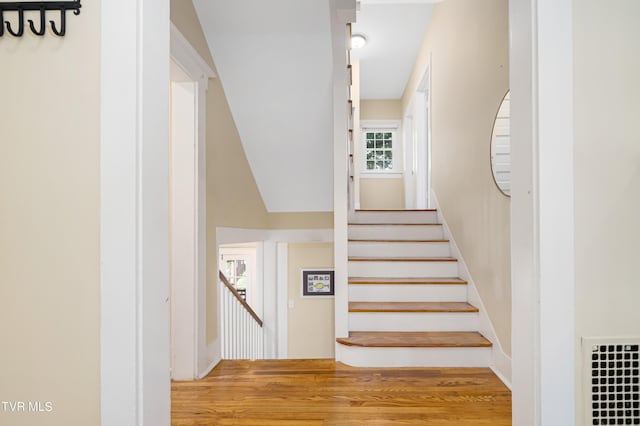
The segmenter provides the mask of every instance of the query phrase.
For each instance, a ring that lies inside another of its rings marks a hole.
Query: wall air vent
[[[640,425],[640,338],[583,338],[582,343],[584,370],[584,401],[586,425]]]

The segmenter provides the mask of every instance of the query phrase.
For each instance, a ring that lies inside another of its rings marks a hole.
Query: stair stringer
[[[435,193],[432,189],[431,194],[431,207],[437,210],[439,221],[443,227],[444,238],[449,240],[451,253],[451,257],[458,259],[459,277],[467,281],[467,294],[468,302],[479,309],[478,316],[478,331],[488,340],[492,343],[491,353],[489,366],[507,387],[511,390],[512,370],[512,358],[505,353],[498,339],[493,324],[488,316],[486,309],[460,250],[456,243],[440,207]]]

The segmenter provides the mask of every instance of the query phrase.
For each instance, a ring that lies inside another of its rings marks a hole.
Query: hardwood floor
[[[511,425],[511,393],[491,371],[485,368],[429,369],[404,368],[367,369],[350,367],[330,360],[280,360],[276,361],[223,361],[203,380],[192,382],[173,382],[172,387],[172,425],[254,425],[259,426],[282,425],[288,426],[351,425],[383,426],[391,425],[464,426],[484,425],[501,426]]]

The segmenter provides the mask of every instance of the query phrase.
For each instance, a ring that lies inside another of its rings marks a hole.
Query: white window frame
[[[397,178],[402,176],[402,154],[400,146],[402,142],[401,125],[401,120],[362,120],[360,123],[360,178]],[[393,166],[391,170],[370,170],[366,169],[366,132],[373,130],[384,130],[393,132],[392,161]]]
[[[261,319],[263,316],[263,302],[262,281],[258,281],[257,247],[219,247],[219,268],[226,276],[226,261],[231,260],[244,260],[247,268],[246,301],[258,315]],[[230,279],[232,277],[226,277]]]

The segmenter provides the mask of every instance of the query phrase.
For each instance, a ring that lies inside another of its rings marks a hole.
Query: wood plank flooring
[[[433,369],[398,368],[370,369],[349,367],[331,360],[279,360],[275,361],[222,361],[205,379],[193,382],[173,382],[172,387],[172,426],[201,425],[267,426],[274,425],[297,426],[336,425],[343,426],[359,425],[378,426],[410,425],[445,426],[471,426],[478,425],[511,426],[511,393],[488,368]]]

